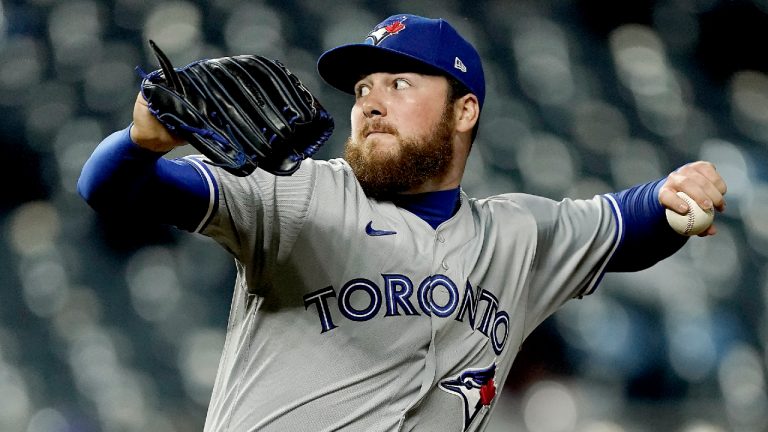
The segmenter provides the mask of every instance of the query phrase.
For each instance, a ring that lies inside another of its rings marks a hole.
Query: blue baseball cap
[[[481,108],[485,97],[485,85],[484,74],[480,57],[474,47],[466,40],[444,19],[433,19],[407,14],[392,15],[380,23],[368,34],[363,43],[345,45],[328,50],[319,57],[317,66],[320,76],[330,85],[347,93],[354,94],[354,86],[362,77],[375,72],[418,72],[430,74],[444,74],[454,78],[477,96]]]

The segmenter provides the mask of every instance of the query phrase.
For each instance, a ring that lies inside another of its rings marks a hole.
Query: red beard
[[[409,191],[423,184],[428,180],[439,177],[447,172],[453,156],[451,138],[455,124],[452,107],[449,103],[444,111],[439,122],[425,135],[417,137],[401,137],[396,128],[380,120],[366,124],[358,137],[349,136],[345,148],[345,159],[349,164],[368,197],[382,198]],[[371,141],[365,143],[363,137],[371,130],[388,133],[394,136],[398,143],[398,148],[392,151],[379,151],[375,149],[375,143]]]

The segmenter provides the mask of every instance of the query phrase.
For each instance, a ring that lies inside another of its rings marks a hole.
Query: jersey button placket
[[[436,264],[439,263],[437,268],[435,272],[440,273],[448,269],[449,267],[445,259],[445,252],[443,247],[441,247],[445,245],[446,240],[444,236],[440,231],[436,231],[435,236],[435,258],[437,258],[435,262]]]
[[[448,270],[449,266],[446,260],[444,247],[446,242],[446,238],[441,232],[437,231],[435,235],[435,241],[436,239],[435,247],[436,257],[440,258],[439,259],[439,268],[436,270],[439,272],[443,272]]]
[[[448,277],[447,273],[450,267],[447,258],[447,249],[446,238],[440,231],[436,231],[434,237],[434,243],[435,257],[433,275],[443,275],[443,277]],[[442,307],[450,303],[448,289],[442,281],[435,284],[430,291],[430,302],[435,302],[432,306]],[[432,317],[433,320],[437,319],[439,314],[433,314]],[[443,325],[442,320],[437,320]]]

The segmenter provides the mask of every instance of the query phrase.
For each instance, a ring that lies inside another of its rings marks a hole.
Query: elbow
[[[612,273],[615,272],[638,272],[650,268],[667,257],[662,257],[644,258],[636,256],[614,256],[609,262],[606,268],[606,272]]]
[[[110,211],[116,206],[123,206],[125,192],[130,190],[137,172],[141,173],[141,168],[132,168],[138,158],[130,152],[135,148],[130,140],[128,128],[110,135],[99,144],[83,166],[76,186],[77,192],[90,207],[99,212]],[[152,165],[153,161],[149,160],[147,164]]]
[[[606,268],[606,272],[635,272],[644,270],[671,256],[685,245],[688,237],[683,236],[673,233],[661,236],[651,237],[652,240],[646,241],[637,240],[628,244],[622,244],[610,260]]]
[[[104,199],[103,186],[99,180],[98,176],[95,176],[93,170],[89,169],[89,164],[87,161],[77,181],[76,189],[81,198],[92,208],[101,213],[108,206]]]
[[[87,180],[82,172],[78,179],[76,187],[77,191],[81,198],[83,198],[90,206],[93,195],[93,189],[90,184]]]
[[[98,197],[97,188],[90,182],[81,175],[77,182],[77,191],[81,198],[93,209],[100,212],[103,206],[102,206]]]
[[[86,202],[90,203],[95,194],[97,183],[95,173],[98,171],[94,169],[93,156],[92,154],[91,157],[85,162],[78,178],[76,187],[78,193]]]

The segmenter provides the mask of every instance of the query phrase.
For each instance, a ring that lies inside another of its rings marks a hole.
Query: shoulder
[[[206,159],[201,156],[187,156],[186,159],[198,166],[205,166],[217,183],[226,187],[246,188],[245,189],[270,187],[274,185],[289,185],[293,183],[306,183],[309,178],[314,182],[318,178],[335,178],[355,177],[350,166],[342,159],[321,160],[309,159],[304,160],[297,171],[287,176],[278,176],[258,168],[248,176],[240,177],[235,176],[218,167],[205,163]]]
[[[306,159],[302,164],[302,169],[310,171],[314,179],[314,184],[319,190],[329,192],[328,188],[338,191],[343,190],[356,192],[361,189],[352,169],[344,159],[338,158],[333,159],[323,160]]]
[[[553,207],[557,205],[556,201],[544,197],[521,193],[507,193],[483,198],[476,198],[468,197],[467,200],[471,207],[483,211],[511,211],[529,213],[531,208],[540,207]]]
[[[537,209],[549,209],[579,207],[600,207],[607,205],[607,201],[602,196],[598,195],[590,199],[580,199],[564,198],[558,201],[547,197],[522,193],[508,193],[482,198],[467,198],[472,205],[480,207],[492,207],[496,206],[536,210]]]
[[[591,215],[596,215],[610,208],[609,203],[599,195],[589,199],[577,199],[565,198],[559,201],[545,197],[522,193],[508,193],[484,198],[468,198],[468,202],[474,211],[493,215],[497,214],[505,216],[513,215],[529,217],[538,224],[548,224],[563,219],[587,217]]]
[[[302,162],[301,169],[311,169],[326,175],[347,176],[354,176],[353,172],[347,161],[341,158],[332,158],[334,159],[323,160],[307,159]]]

